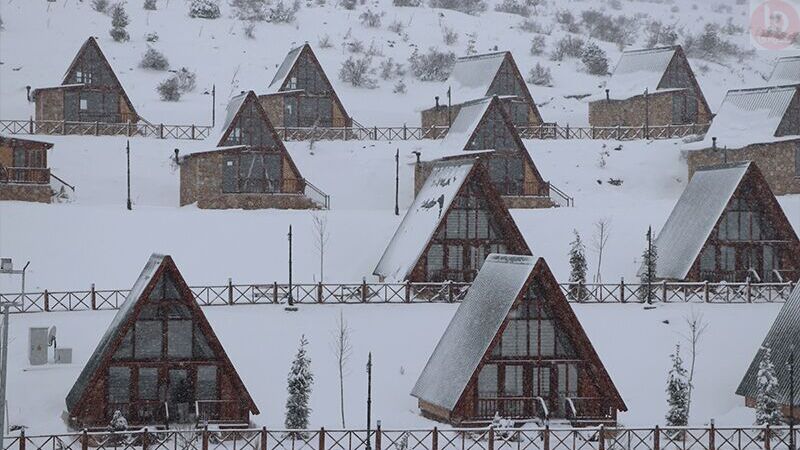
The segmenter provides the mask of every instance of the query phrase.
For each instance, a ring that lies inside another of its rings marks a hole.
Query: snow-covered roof
[[[778,60],[768,81],[770,84],[774,85],[800,83],[800,55],[791,56],[783,57]]]
[[[452,411],[493,340],[535,267],[537,259],[532,256],[519,256],[492,254],[487,257],[465,297],[432,354],[412,391],[412,395],[427,402]]]
[[[509,52],[501,51],[492,53],[462,57],[456,60],[452,71],[447,81],[447,85],[452,89],[452,103],[455,104],[480,98],[485,97],[505,58]]]
[[[703,140],[684,147],[688,150],[698,150],[712,147],[713,138],[717,137],[717,147],[733,149],[745,147],[752,144],[767,143],[800,138],[796,135],[780,137],[775,136],[779,126],[800,86],[794,85],[755,88],[749,89],[729,90]]]
[[[308,46],[308,44],[304,44],[289,51],[283,61],[269,85],[267,90],[271,93],[277,92],[280,88],[301,54],[304,47]]]
[[[777,383],[773,392],[777,401],[781,405],[788,405],[790,401],[790,371],[788,365],[791,353],[795,352],[796,364],[800,364],[800,283],[794,289],[780,311],[775,321],[750,365],[739,386],[736,394],[755,399],[758,393],[759,366],[764,356],[766,346],[771,349],[771,361],[774,366]],[[794,376],[794,392],[800,392],[800,376]],[[795,395],[795,405],[800,407],[800,396]]]
[[[166,259],[166,255],[152,254],[124,301],[120,306],[114,318],[87,362],[66,398],[67,408],[71,410],[83,396],[96,371],[101,365],[105,355],[110,349],[113,338],[119,334],[120,328],[134,311],[135,306],[156,273]]]
[[[487,97],[476,100],[470,101],[462,105],[452,123],[445,136],[440,142],[440,146],[448,149],[454,152],[463,151],[467,146],[471,137],[483,118],[486,114],[492,102],[493,97]]]
[[[651,93],[655,93],[670,63],[677,51],[678,47],[663,47],[659,48],[634,50],[623,52],[606,86],[609,91],[609,98],[620,100],[643,94],[646,89]],[[592,97],[593,101],[597,97],[605,98],[605,92]]]
[[[215,146],[223,146],[222,138],[224,134],[230,126],[232,122],[243,105],[248,96],[249,92],[243,92],[230,99],[226,108],[224,120],[217,125],[209,136],[208,141],[212,142]]]
[[[703,168],[695,172],[657,237],[655,243],[659,258],[656,266],[657,278],[684,280],[730,200],[752,163],[747,161]]]
[[[476,162],[472,157],[463,159],[437,162],[414,201],[401,222],[374,271],[375,275],[384,277],[388,280],[401,281],[407,278],[419,259],[460,189],[464,185]]]

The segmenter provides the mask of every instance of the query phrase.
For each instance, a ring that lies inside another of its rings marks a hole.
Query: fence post
[[[662,280],[662,303],[667,303],[667,284],[666,280]]]
[[[407,126],[404,122],[403,129],[403,140],[407,140]]]
[[[235,304],[234,303],[234,295],[233,288],[232,279],[230,276],[228,279],[228,303],[231,305]]]
[[[194,141],[195,137],[195,124],[192,124],[191,127],[191,137]]]
[[[704,301],[705,303],[709,303],[709,294],[708,281],[706,280],[704,280]]]
[[[381,450],[382,445],[381,440],[381,426],[382,425],[378,424],[375,430],[375,450]],[[324,448],[323,448],[319,450],[324,450]]]
[[[201,433],[201,446],[202,450],[208,450],[209,437],[208,434],[208,427],[209,426],[205,425]]]
[[[279,303],[278,294],[278,289],[277,282],[274,282],[273,285],[273,302],[274,304],[278,304]]]
[[[131,126],[132,124],[130,120],[128,120],[127,123],[127,135],[128,137],[132,136],[132,130]]]
[[[487,450],[494,450],[494,440],[495,436],[494,427],[490,425],[488,432],[488,439]]]
[[[566,131],[566,139],[570,139],[570,127],[568,122],[565,129]]]
[[[625,294],[625,285],[624,278],[621,278],[620,283],[620,299],[622,303],[626,303]],[[601,293],[601,300],[602,298],[602,291]]]
[[[267,446],[267,436],[268,434],[265,426],[262,426],[262,428],[260,431],[260,438],[261,450],[266,450]]]
[[[598,434],[598,450],[605,450],[605,426],[602,424],[600,424]]]
[[[142,450],[147,450],[148,446],[148,429],[145,427],[143,430],[141,442],[142,442]]]
[[[32,116],[29,120],[29,134],[34,134],[34,122]]]
[[[453,303],[454,299],[453,290],[453,285],[452,281],[448,281],[447,283],[448,287],[448,301],[449,303]]]
[[[319,433],[319,438],[318,442],[319,442],[318,446],[318,450],[324,450],[325,448],[325,431],[324,427],[321,427]]]
[[[319,303],[323,303],[323,286],[321,280],[319,283],[318,281],[317,292],[317,302]]]
[[[96,292],[95,285],[93,282],[91,285],[91,292],[90,296],[91,302],[91,307],[92,311],[97,309],[96,300]]]
[[[746,299],[748,304],[752,303],[751,286],[751,282],[749,278],[746,281]]]
[[[542,450],[550,450],[550,431],[549,424],[546,424],[544,429],[543,432],[542,440],[543,442],[542,446]]]
[[[766,424],[765,428],[764,429],[764,450],[771,450],[771,429],[769,424]]]
[[[95,136],[99,136],[99,121],[95,121]]]
[[[162,122],[159,127],[159,137],[160,139],[164,139],[164,125]]]
[[[367,284],[365,279],[362,279],[361,294],[361,299],[362,303],[366,303],[368,299],[367,288]]]
[[[62,120],[62,135],[66,135],[66,120]]]
[[[438,450],[438,428],[434,427],[432,431],[431,440],[432,438],[431,446],[431,450]]]
[[[621,140],[621,126],[618,124],[616,127],[616,140]]]
[[[715,450],[715,436],[716,430],[715,425],[713,420],[712,420],[709,427],[709,441],[708,450]]]
[[[660,428],[657,424],[654,428],[653,445],[653,450],[660,450]]]
[[[25,450],[26,444],[25,429],[24,427],[20,430],[19,443],[19,450]]]
[[[44,311],[47,312],[49,311],[49,293],[47,289],[45,289],[44,292]]]
[[[374,140],[378,141],[377,140],[377,136],[378,136],[377,130],[377,126],[374,126],[373,129],[374,136]]]
[[[84,428],[82,432],[81,439],[81,449],[84,450],[88,450],[88,433],[86,428]]]

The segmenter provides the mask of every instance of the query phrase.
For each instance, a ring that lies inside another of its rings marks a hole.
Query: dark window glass
[[[168,357],[175,358],[187,359],[192,357],[192,322],[189,320],[169,320],[167,328],[168,331],[167,342]]]
[[[504,396],[523,396],[523,380],[524,368],[520,365],[505,365],[504,388]]]
[[[129,330],[120,342],[119,346],[116,351],[114,355],[114,359],[127,359],[133,357],[133,351],[132,332]]]
[[[701,254],[700,261],[700,268],[701,272],[712,272],[716,271],[716,247],[713,245],[707,245],[703,250]]]
[[[539,396],[545,398],[549,397],[551,392],[550,385],[550,367],[534,367],[532,372],[533,378],[532,383],[534,396]]]
[[[496,398],[498,395],[498,366],[493,364],[487,364],[482,367],[478,377],[478,394],[479,398]]]
[[[196,395],[198,400],[214,400],[218,399],[217,368],[216,366],[199,366],[197,369]]]
[[[282,156],[278,153],[246,153],[238,156],[226,158],[223,162],[223,192],[230,193],[265,193],[280,192],[282,185]]]
[[[158,400],[158,382],[159,380],[157,368],[140,368],[138,371],[138,400]]]
[[[179,299],[180,295],[178,291],[177,286],[171,274],[165,272],[157,282],[150,294],[149,299],[152,300],[164,300]]]
[[[163,337],[162,330],[162,321],[139,320],[135,324],[135,355],[136,359],[145,359],[160,358],[162,354],[162,341]]]
[[[112,404],[117,403],[128,403],[130,399],[130,387],[131,369],[127,367],[110,366],[108,370],[108,402]]]
[[[214,357],[214,354],[205,336],[199,326],[195,325],[194,340],[194,357],[200,359],[209,359]]]
[[[238,192],[237,175],[237,158],[233,157],[226,157],[223,161],[223,183],[222,185],[223,193],[234,193]]]

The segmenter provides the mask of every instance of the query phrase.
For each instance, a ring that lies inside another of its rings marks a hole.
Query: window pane
[[[158,368],[140,368],[138,371],[138,400],[158,400]]]
[[[523,356],[527,355],[527,338],[526,321],[522,320],[509,320],[501,339],[502,345],[502,356]]]
[[[716,271],[716,247],[712,245],[707,245],[703,250],[701,254],[700,261],[700,270],[703,272],[711,272]]]
[[[795,176],[800,177],[800,143],[797,143],[795,149]]]
[[[483,366],[478,376],[478,394],[479,398],[496,398],[498,393],[498,380],[497,365],[489,364]]]
[[[534,396],[548,397],[550,394],[550,367],[533,367],[533,392]]]
[[[170,320],[168,323],[168,356],[172,358],[192,358],[192,322],[189,320]]]
[[[144,359],[157,358],[161,357],[162,343],[162,321],[144,321],[140,320],[135,323],[135,355],[136,359]]]
[[[108,378],[108,403],[128,403],[130,396],[130,377],[131,375],[130,368],[126,367],[109,367]]]
[[[222,185],[223,193],[234,193],[238,191],[237,180],[237,171],[236,158],[232,157],[228,157],[223,160],[223,180]]]
[[[574,364],[567,364],[567,370],[568,378],[567,376],[568,387],[567,391],[569,395],[574,397],[578,395],[578,367]]]
[[[129,330],[121,341],[117,350],[113,358],[116,359],[125,359],[133,357],[132,332]]]
[[[169,273],[165,273],[158,281],[156,285],[153,289],[149,297],[150,300],[161,300],[176,299],[180,298],[175,281]]]
[[[463,247],[459,245],[449,245],[448,248],[448,269],[453,270],[463,270]]]
[[[217,378],[217,366],[199,366],[197,369],[196,395],[198,400],[214,400],[218,399]]]
[[[751,212],[740,212],[740,239],[745,240],[751,240],[750,225],[751,221],[750,220],[751,216]]]
[[[723,246],[719,249],[721,249],[721,268],[723,271],[730,272],[735,270],[736,262],[736,255],[735,248]]]
[[[553,356],[555,352],[555,329],[552,320],[540,320],[541,344],[541,356]]]
[[[504,388],[504,396],[523,396],[523,366],[513,365],[507,365],[505,368],[505,375],[504,379],[505,383]]]
[[[200,359],[209,359],[214,357],[214,354],[199,326],[195,326],[194,339],[194,357]]]
[[[442,270],[444,265],[444,250],[442,245],[438,244],[431,245],[427,255],[427,265],[428,273],[430,274],[433,272]]]
[[[727,213],[727,239],[732,240],[739,240],[739,232],[738,228],[739,222],[739,213],[735,211],[731,211]]]

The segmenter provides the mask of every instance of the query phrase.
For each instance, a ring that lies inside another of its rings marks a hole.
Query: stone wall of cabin
[[[421,125],[423,128],[442,127],[449,127],[448,113],[448,109],[446,105],[442,106],[434,107],[421,111]],[[455,120],[461,108],[461,105],[453,105],[450,109],[450,121]],[[431,134],[431,138],[437,138],[439,133]]]
[[[687,152],[688,177],[690,178],[699,167],[721,164],[725,162],[754,161],[759,167],[771,189],[775,195],[800,194],[800,176],[794,172],[796,167],[795,150],[800,143],[800,138],[796,140],[765,144],[757,144],[733,150],[709,149]]]
[[[10,167],[13,163],[13,148],[8,145],[0,145],[0,166],[6,167]]]
[[[649,126],[669,125],[673,124],[672,115],[672,92],[663,94],[650,94],[646,103],[643,95],[636,96],[625,100],[597,100],[589,103],[589,122],[591,126],[604,127],[625,126],[632,126],[636,127],[644,125],[646,116],[645,112],[646,106],[649,111]]]
[[[38,91],[35,98],[35,120],[64,120],[64,94],[62,89],[47,89],[46,90]]]
[[[316,209],[317,205],[307,197],[301,193],[222,193],[222,168],[225,154],[221,153],[195,154],[183,159],[180,168],[180,206],[196,203],[200,209]],[[294,173],[285,159],[283,165],[284,186],[288,175]]]
[[[340,108],[333,95],[331,95],[332,113],[332,127],[347,127],[351,125],[345,111]]]
[[[4,183],[0,182],[0,201],[22,201],[44,203],[50,203],[52,192],[49,184],[24,184]]]

